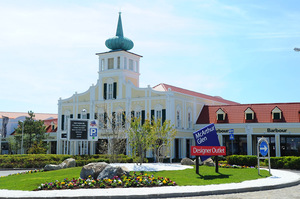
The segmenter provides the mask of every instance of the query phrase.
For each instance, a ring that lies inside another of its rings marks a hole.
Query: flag
[[[3,116],[2,117],[2,137],[5,138],[7,134],[7,126],[9,119],[9,117]]]

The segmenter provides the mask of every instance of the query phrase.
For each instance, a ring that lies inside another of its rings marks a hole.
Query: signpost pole
[[[216,158],[215,162],[216,166],[215,167],[215,172],[218,173],[219,173],[219,169],[218,160],[218,156],[215,156],[215,160]]]
[[[199,174],[199,156],[196,156],[196,174]]]

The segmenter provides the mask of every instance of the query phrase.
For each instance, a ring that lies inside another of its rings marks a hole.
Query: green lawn
[[[242,182],[242,181],[268,177],[269,175],[268,171],[261,170],[261,174],[259,177],[257,169],[249,168],[242,169],[224,168],[219,168],[219,173],[215,173],[215,168],[213,167],[201,166],[199,170],[201,175],[196,174],[194,169],[189,169],[172,171],[144,172],[149,175],[153,175],[156,177],[160,176],[169,178],[174,181],[180,186],[191,185],[207,185],[212,184],[233,183]],[[0,178],[0,189],[19,190],[26,190],[30,191],[35,189],[42,183],[49,182],[53,182],[56,180],[62,181],[66,178],[70,179],[75,178],[77,179],[80,175],[81,167],[75,167],[61,170],[35,173],[18,175],[14,175]]]

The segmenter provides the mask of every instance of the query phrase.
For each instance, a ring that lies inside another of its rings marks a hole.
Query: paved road
[[[180,199],[299,199],[300,197],[300,185],[295,186],[286,188],[270,190],[266,191],[249,192],[233,194],[217,195],[202,196],[196,197],[183,197]]]
[[[3,176],[8,176],[10,174],[15,174],[16,173],[30,171],[28,170],[0,170],[0,177]]]
[[[285,188],[269,190],[265,191],[248,192],[232,194],[216,195],[203,196],[195,197],[181,197],[181,199],[231,199],[279,199],[300,199],[300,183],[299,185]],[[300,174],[300,170],[288,170],[295,173]]]

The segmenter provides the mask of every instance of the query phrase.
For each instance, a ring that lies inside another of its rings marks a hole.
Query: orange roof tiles
[[[13,119],[24,116],[28,117],[29,116],[27,112],[0,112],[0,117],[5,116],[11,118],[9,119]],[[57,118],[58,116],[57,114],[41,113],[34,113],[35,115],[35,119],[39,120],[43,120]]]
[[[206,105],[204,106],[200,115],[197,120],[197,124],[204,124],[217,123],[217,113],[216,115],[217,110],[221,108],[226,114],[225,123],[246,123],[245,118],[245,110],[250,107],[254,112],[254,120],[250,122],[261,123],[271,123],[275,122],[272,118],[272,110],[277,106],[282,112],[282,120],[278,121],[277,122],[296,123],[300,122],[300,103],[271,103],[269,104],[249,104],[227,105]]]
[[[206,99],[216,101],[221,103],[228,104],[232,105],[239,104],[239,103],[227,100],[220,97],[212,96],[211,96],[204,94],[196,92],[181,88],[166,84],[162,83],[153,87],[154,90],[163,91],[168,91],[170,88],[171,90],[172,91],[184,94],[189,95]]]

